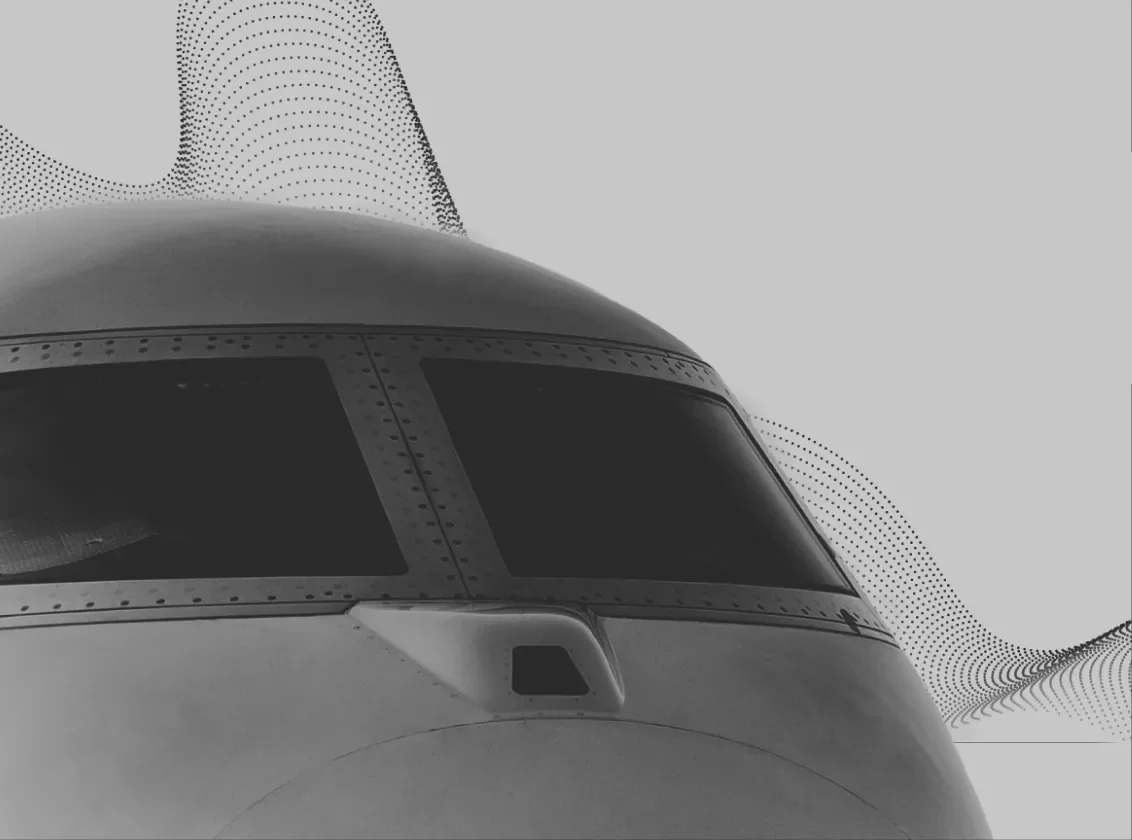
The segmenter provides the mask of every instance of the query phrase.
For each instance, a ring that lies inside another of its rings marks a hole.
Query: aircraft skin
[[[0,221],[0,350],[0,388],[8,372],[194,358],[317,357],[326,363],[409,571],[399,576],[284,576],[27,582],[0,574],[0,837],[696,837],[985,838],[991,833],[947,728],[910,662],[839,562],[852,593],[721,583],[523,577],[509,572],[418,367],[431,356],[620,372],[700,388],[744,414],[713,370],[681,342],[630,310],[547,270],[462,239],[347,214],[247,204],[187,201],[80,207]],[[11,535],[21,489],[40,479],[23,469],[26,444],[0,445],[0,552],[25,552],[12,568],[40,575],[34,547],[51,543],[83,563],[97,562],[85,547],[137,539],[108,490],[87,522],[83,502],[32,489],[21,542]],[[520,649],[566,649],[583,691],[519,689]],[[34,524],[35,515],[76,524],[64,538]],[[377,433],[395,426],[413,440],[381,445]]]

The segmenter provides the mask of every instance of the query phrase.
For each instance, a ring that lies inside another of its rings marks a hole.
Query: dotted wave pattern
[[[41,153],[0,126],[0,216],[106,202],[184,199],[246,200],[370,215],[459,235],[466,234],[416,110],[386,32],[369,0],[180,0],[176,22],[176,53],[180,111],[179,147],[170,173],[153,184],[134,185],[91,176]]]
[[[1120,740],[1132,739],[1132,621],[1125,622],[1095,638],[1067,649],[1047,650],[1022,647],[1004,641],[977,621],[942,575],[926,547],[893,503],[859,470],[831,450],[803,434],[765,418],[750,417],[771,452],[843,558],[881,618],[896,637],[928,687],[947,724],[955,728],[993,714],[1028,709],[1053,713],[1092,724]]]

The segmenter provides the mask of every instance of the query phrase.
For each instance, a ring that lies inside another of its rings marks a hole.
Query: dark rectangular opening
[[[582,696],[588,694],[588,685],[578,670],[567,650],[559,646],[515,646],[512,651],[512,689],[516,694],[527,695]]]

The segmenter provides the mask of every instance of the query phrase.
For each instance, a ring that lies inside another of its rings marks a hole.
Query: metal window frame
[[[465,599],[469,596],[443,547],[443,539],[405,447],[397,442],[397,422],[389,408],[383,384],[377,376],[360,331],[310,327],[239,327],[133,330],[8,339],[0,343],[0,376],[3,372],[77,367],[108,362],[256,358],[316,358],[323,359],[409,570],[402,575],[181,579],[21,584],[0,584],[0,627],[116,620],[247,615],[343,612],[355,602],[369,600]]]
[[[669,353],[592,340],[534,337],[524,339],[501,335],[442,332],[402,334],[367,332],[366,341],[382,380],[391,392],[390,405],[403,428],[440,519],[446,539],[470,594],[476,599],[537,602],[569,602],[584,605],[597,613],[663,617],[713,616],[717,619],[777,623],[859,633],[891,641],[892,635],[868,605],[856,595],[807,590],[724,584],[684,583],[596,579],[518,577],[508,572],[424,375],[420,362],[427,358],[514,362],[621,372],[694,387],[724,401],[735,414],[778,481],[823,545],[830,544],[769,454],[765,443],[718,374],[703,362]],[[857,588],[832,549],[831,562],[853,590]]]
[[[892,643],[894,637],[862,598],[837,593],[740,585],[517,577],[508,573],[419,364],[425,357],[507,361],[623,372],[691,386],[723,400],[731,407],[772,471],[820,540],[830,545],[734,396],[710,365],[678,354],[614,342],[469,329],[376,327],[361,325],[300,324],[116,330],[9,338],[0,342],[0,376],[3,372],[118,362],[176,359],[317,357],[326,365],[410,572],[399,576],[309,577],[121,581],[0,585],[0,628],[98,622],[345,612],[356,601],[507,601],[574,604],[600,615],[784,625],[860,635]],[[854,589],[859,589],[832,550],[833,564]]]

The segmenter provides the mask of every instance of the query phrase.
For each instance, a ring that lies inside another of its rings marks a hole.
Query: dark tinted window
[[[636,376],[553,366],[454,360],[423,360],[424,371],[509,571],[516,576],[631,579],[737,584],[852,591],[730,407],[706,393]]]
[[[325,365],[319,359],[167,360],[9,373],[0,376],[0,584],[41,581],[401,574],[407,569]]]

